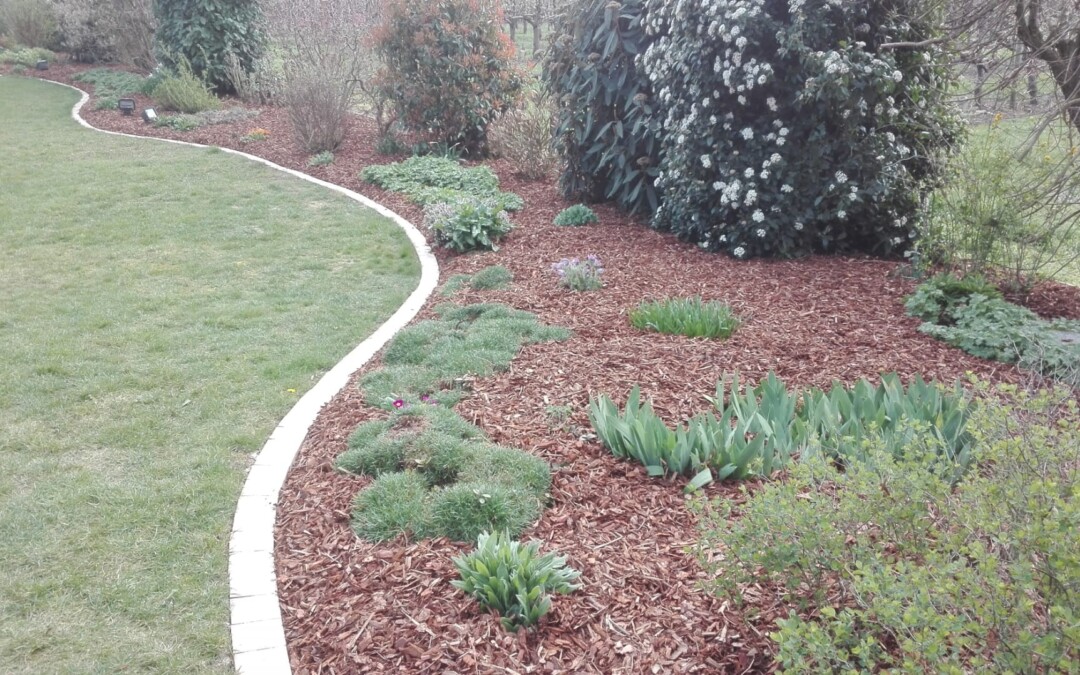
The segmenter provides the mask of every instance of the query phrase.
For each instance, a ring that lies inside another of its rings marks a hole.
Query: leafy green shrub
[[[748,585],[774,589],[791,605],[813,599],[820,609],[812,616],[793,613],[778,622],[779,667],[797,672],[1071,672],[1080,654],[1080,638],[1075,623],[1080,611],[1080,561],[1072,534],[1080,520],[1077,496],[1080,472],[1074,449],[1080,445],[1080,416],[1069,392],[1029,394],[1002,387],[997,398],[979,398],[969,424],[979,465],[956,487],[941,473],[924,470],[931,450],[915,444],[896,456],[871,447],[868,460],[839,469],[811,458],[793,468],[786,479],[767,484],[743,502],[719,500],[708,506],[701,520],[700,560],[712,573],[717,592],[731,598]],[[712,552],[723,547],[722,564]]]
[[[918,286],[913,294],[904,303],[909,314],[930,322],[946,325],[952,322],[952,313],[962,304],[966,303],[971,295],[977,294],[990,298],[1002,298],[1000,291],[981,276],[973,274],[958,278],[950,274],[943,274],[935,276]]]
[[[428,484],[421,474],[413,472],[395,472],[381,475],[368,487],[358,493],[353,503],[352,526],[359,537],[372,541],[382,541],[391,539],[401,534],[426,536]]]
[[[428,3],[394,0],[385,7],[382,25],[376,35],[376,48],[385,66],[380,75],[380,85],[387,99],[396,103],[400,119],[406,128],[471,154],[485,152],[487,127],[514,99],[521,87],[521,77],[512,64],[513,46],[500,28],[502,17],[498,4],[469,2],[465,0],[438,0]]]
[[[512,230],[513,225],[506,211],[488,198],[464,197],[451,202],[438,202],[430,204],[424,208],[424,225],[434,233],[436,243],[459,253],[481,249],[494,251],[499,249],[496,242]]]
[[[308,166],[327,166],[333,163],[334,159],[334,154],[330,151],[322,151],[311,156],[308,160]]]
[[[739,320],[727,305],[714,301],[705,302],[698,296],[689,299],[670,299],[643,303],[629,313],[630,322],[635,328],[668,334],[683,335],[690,337],[729,338],[740,324]]]
[[[461,579],[450,581],[453,586],[476,598],[483,606],[499,611],[504,629],[516,632],[520,626],[532,626],[551,609],[550,593],[569,593],[581,587],[573,582],[580,577],[580,572],[566,566],[566,558],[551,554],[539,555],[539,541],[523,545],[503,533],[489,534],[485,532],[478,536],[476,551],[453,559]]]
[[[389,401],[401,400],[410,405],[421,403],[424,396],[443,405],[450,405],[460,398],[461,378],[470,375],[481,377],[506,368],[523,344],[566,339],[569,333],[563,329],[545,326],[537,322],[535,315],[497,304],[477,304],[463,307],[443,305],[436,308],[439,319],[419,322],[399,332],[389,344],[383,356],[384,367],[363,377],[360,383],[365,392],[365,402],[372,406],[391,407]]]
[[[553,130],[552,107],[546,97],[530,91],[524,99],[500,115],[488,128],[488,136],[492,155],[506,159],[511,165],[515,173],[526,178],[537,180],[551,176],[558,163],[558,157],[552,146],[552,134]]]
[[[109,98],[116,99],[138,93],[142,93],[146,78],[132,73],[106,68],[95,68],[76,75],[72,79],[81,82],[89,83],[94,85],[93,94],[100,98]]]
[[[560,180],[560,187],[567,198],[581,198],[587,201],[614,200],[624,209],[633,213],[652,213],[658,207],[658,194],[654,184],[658,172],[661,146],[652,85],[637,60],[655,38],[646,29],[644,0],[630,0],[615,4],[606,0],[588,0],[570,5],[561,16],[554,29],[556,35],[544,63],[544,84],[557,108],[555,139],[557,149],[565,164]]]
[[[594,255],[588,255],[584,260],[576,258],[564,259],[552,265],[552,269],[559,277],[559,285],[575,291],[599,290],[603,285],[602,276],[604,269],[599,258]]]
[[[504,288],[513,281],[513,275],[508,269],[502,266],[495,265],[486,267],[473,274],[468,284],[475,290],[492,290]]]
[[[413,157],[393,164],[368,166],[361,173],[362,179],[385,189],[403,193],[413,201],[421,205],[452,201],[465,197],[485,198],[509,211],[519,210],[524,203],[517,194],[500,192],[498,178],[488,166],[466,168],[458,161],[449,157],[429,155]]]
[[[160,0],[154,3],[154,13],[159,25],[155,33],[159,57],[167,68],[179,72],[183,69],[189,69],[199,81],[208,84],[213,90],[224,93],[233,91],[228,73],[230,58],[234,58],[244,72],[251,72],[254,63],[263,50],[264,38],[261,28],[263,18],[258,3],[252,0]]]
[[[950,72],[938,38],[940,13],[926,12],[918,0],[851,2],[824,0],[754,2],[752,12],[743,0],[699,0],[686,3],[646,0],[644,7],[647,32],[656,36],[639,62],[655,88],[656,117],[663,120],[662,162],[656,183],[663,197],[652,224],[713,251],[724,251],[736,257],[801,255],[813,251],[863,250],[889,256],[903,253],[914,239],[923,201],[943,173],[947,151],[961,124],[945,98]],[[907,43],[904,49],[882,49],[882,43]]]
[[[190,67],[184,61],[180,61],[176,67],[176,71],[165,74],[156,85],[150,95],[163,109],[189,114],[218,108],[220,102],[211,92],[205,83],[194,74]]]
[[[560,212],[554,219],[554,224],[558,226],[582,226],[600,221],[593,210],[586,206],[581,204],[577,204],[567,208]]]

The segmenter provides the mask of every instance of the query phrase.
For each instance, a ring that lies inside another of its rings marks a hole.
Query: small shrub
[[[484,606],[499,612],[504,629],[516,632],[521,626],[532,626],[551,609],[550,593],[569,593],[581,587],[574,583],[580,576],[580,572],[566,566],[566,558],[551,554],[539,555],[539,541],[524,545],[512,540],[507,533],[490,534],[483,532],[477,538],[477,547],[472,553],[452,559],[460,575],[460,580],[450,581],[453,586],[474,597]]]
[[[55,59],[55,54],[47,49],[41,48],[29,48],[22,47],[9,51],[0,51],[0,63],[8,63],[16,65],[20,65],[26,68],[34,68],[38,60],[45,60],[52,64]]]
[[[367,166],[360,175],[363,179],[382,188],[406,194],[411,200],[421,205],[452,201],[465,197],[487,198],[507,210],[514,211],[519,210],[523,204],[520,197],[512,193],[503,193],[498,190],[499,182],[494,172],[488,167],[465,168],[459,161],[448,157],[431,155],[412,157],[397,164]]]
[[[327,151],[323,151],[311,156],[308,160],[308,166],[316,167],[317,166],[327,166],[333,163],[334,159],[334,155],[333,152]]]
[[[153,53],[155,24],[151,0],[130,0],[122,3],[112,0],[53,0],[53,6],[57,17],[59,42],[62,49],[74,60],[81,63],[120,63],[144,70],[150,70],[158,63]]]
[[[512,64],[513,45],[499,27],[503,23],[499,4],[447,0],[425,3],[395,0],[387,4],[383,24],[376,36],[377,50],[385,66],[379,78],[385,97],[396,104],[401,122],[409,130],[430,136],[432,140],[456,147],[469,154],[486,152],[486,128],[514,99],[521,87],[521,77]]]
[[[604,269],[599,258],[593,254],[582,260],[577,258],[564,259],[552,265],[552,268],[558,276],[560,285],[575,291],[584,291],[601,289],[603,285],[602,276]]]
[[[545,97],[532,93],[494,121],[488,129],[488,134],[492,155],[507,159],[516,174],[529,179],[538,180],[551,176],[558,164],[558,157],[552,146],[553,123],[551,106]]]
[[[600,222],[594,211],[581,203],[567,208],[560,212],[554,219],[554,224],[558,226],[582,226],[593,223]]]
[[[399,155],[408,153],[410,149],[408,145],[399,139],[393,132],[388,132],[379,136],[376,146],[376,152],[383,155]]]
[[[629,313],[630,322],[635,328],[668,334],[725,339],[731,336],[739,325],[739,320],[727,305],[714,301],[705,302],[699,296],[687,299],[671,299],[643,303]]]
[[[103,97],[97,96],[94,106],[95,110],[114,110],[118,109],[118,99],[114,97]]]
[[[436,243],[444,247],[459,253],[475,250],[499,250],[496,241],[511,231],[513,226],[506,211],[489,200],[482,198],[463,198],[453,202],[440,202],[428,205],[424,210],[424,225],[434,233]]]
[[[56,31],[56,20],[52,4],[35,0],[4,0],[0,5],[0,27],[5,28],[8,36],[18,45],[24,45],[30,48],[42,48],[52,45]],[[29,67],[34,64],[22,64]]]
[[[220,103],[203,81],[194,75],[190,67],[182,60],[177,66],[177,70],[172,73],[165,74],[154,88],[150,96],[164,109],[190,114],[217,108]]]
[[[913,294],[905,302],[905,307],[910,315],[938,324],[947,325],[953,321],[952,314],[959,306],[967,302],[970,296],[977,294],[991,298],[1002,298],[1000,291],[981,276],[973,274],[958,278],[949,273],[935,276],[918,286]]]
[[[28,71],[27,67],[21,64],[15,64],[11,70],[12,75],[19,76],[23,76]]]
[[[513,281],[513,275],[508,269],[502,266],[488,266],[475,273],[469,280],[470,287],[475,290],[494,290],[504,288]]]
[[[367,488],[359,492],[353,503],[352,526],[359,537],[372,541],[382,541],[391,539],[401,534],[420,536],[426,536],[428,484],[420,474],[413,472],[397,472],[382,475]]]

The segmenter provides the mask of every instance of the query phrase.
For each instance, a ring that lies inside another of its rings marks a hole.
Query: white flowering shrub
[[[912,243],[928,192],[941,176],[948,148],[962,126],[944,97],[949,82],[942,51],[931,39],[938,33],[912,0],[646,0],[646,32],[655,38],[638,62],[651,80],[662,125],[662,161],[657,183],[663,197],[652,224],[708,248],[741,257],[802,255],[814,251],[860,250],[888,256],[903,253]]]

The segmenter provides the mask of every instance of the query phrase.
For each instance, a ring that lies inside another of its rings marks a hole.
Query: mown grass
[[[418,284],[418,262],[405,236],[391,222],[325,190],[224,153],[108,136],[79,128],[68,117],[75,92],[28,79],[3,77],[0,85],[0,347],[0,665],[4,673],[229,672],[227,547],[233,509],[247,464],[286,411],[318,377],[394,311]]]

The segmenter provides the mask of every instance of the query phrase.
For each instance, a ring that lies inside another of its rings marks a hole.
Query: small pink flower
[[[395,408],[399,409],[404,408],[405,404],[404,400],[400,399],[395,399],[392,404]]]

